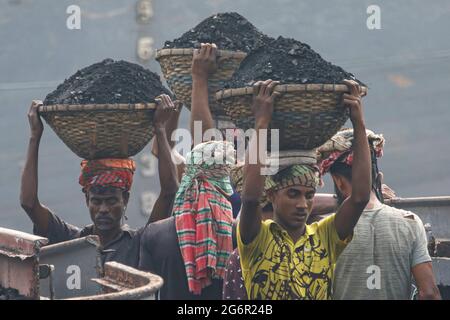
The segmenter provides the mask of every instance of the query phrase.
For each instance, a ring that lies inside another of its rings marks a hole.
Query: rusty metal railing
[[[151,273],[140,271],[116,262],[107,262],[104,266],[104,278],[92,279],[102,287],[104,293],[92,296],[78,297],[68,300],[137,300],[146,299],[146,300],[155,299],[156,292],[163,286],[163,279],[160,277]]]
[[[15,230],[0,228],[0,286],[4,288],[16,289],[20,295],[27,299],[42,299],[63,298],[71,300],[153,299],[163,284],[163,278],[147,272],[143,272],[116,262],[106,262],[103,268],[99,268],[97,255],[98,243],[97,237],[91,236],[44,247],[48,243],[48,239]],[[84,290],[66,290],[67,267],[76,264],[83,271],[82,280]],[[98,290],[89,288],[94,285]],[[92,285],[86,285],[88,279]],[[46,292],[46,296],[41,296],[42,292]],[[88,277],[85,282],[84,278]]]
[[[39,299],[39,252],[41,247],[49,242],[47,239],[18,231],[4,228],[0,228],[0,286],[4,288],[13,288],[18,290],[19,294],[29,299]]]

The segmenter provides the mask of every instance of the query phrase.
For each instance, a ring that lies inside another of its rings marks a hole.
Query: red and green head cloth
[[[235,162],[235,152],[232,144],[225,141],[212,141],[199,144],[186,156],[186,170],[177,193],[174,205],[173,214],[175,218],[178,241],[185,266],[189,289],[194,294],[201,294],[202,289],[210,285],[213,279],[223,279],[227,260],[232,251],[232,224],[233,220],[231,204],[229,200],[233,191],[230,182],[230,171]]]
[[[94,186],[109,187],[114,187],[122,189],[125,191],[130,191],[133,180],[133,175],[136,169],[135,162],[131,159],[100,159],[98,160],[83,160],[81,163],[81,174],[79,178],[79,183],[83,188],[83,192],[88,192],[90,188]]]
[[[328,172],[333,164],[337,161],[347,164],[348,166],[352,166],[353,160],[353,153],[352,149],[353,137],[353,129],[343,129],[337,133],[329,140],[318,149],[320,172],[322,176]],[[378,158],[382,157],[385,140],[382,134],[376,134],[370,130],[366,130],[366,134],[369,141],[369,144],[374,153],[374,156]]]

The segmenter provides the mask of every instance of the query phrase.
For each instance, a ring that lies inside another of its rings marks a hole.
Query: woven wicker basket
[[[175,94],[178,100],[182,101],[190,111],[192,82],[191,69],[194,48],[180,49],[159,49],[156,54],[156,59],[160,64],[162,72],[170,88]],[[230,80],[234,72],[238,69],[241,62],[248,54],[238,51],[217,50],[218,59],[217,70],[209,79],[209,99],[210,109],[215,119],[220,119],[229,120],[221,107],[216,101],[214,93],[223,88],[225,83]]]
[[[83,159],[118,158],[126,158],[134,155],[141,151],[154,135],[153,117],[156,104],[147,103],[140,104],[103,104],[81,105],[57,105],[41,106],[38,111],[56,134],[73,152]]]
[[[308,150],[313,149],[323,144],[335,134],[345,123],[349,117],[349,109],[342,106],[342,95],[349,91],[347,85],[323,84],[315,84],[291,85],[277,85],[275,90],[282,94],[275,102],[273,118],[270,127],[274,129],[279,129],[280,150]],[[225,111],[238,128],[246,130],[254,127],[254,118],[251,109],[253,90],[252,86],[243,88],[223,90],[216,93],[216,99],[223,107]],[[367,87],[361,87],[362,95],[367,93]]]

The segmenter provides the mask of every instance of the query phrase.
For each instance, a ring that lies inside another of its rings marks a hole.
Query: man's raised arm
[[[158,146],[158,164],[160,187],[160,193],[153,207],[148,223],[154,222],[166,218],[170,216],[173,204],[178,187],[177,171],[174,163],[171,157],[171,150],[165,128],[170,117],[176,112],[174,103],[173,103],[168,95],[163,94],[159,98],[157,109],[155,115],[154,122],[156,138],[156,142]]]
[[[343,240],[350,236],[370,198],[371,188],[371,168],[370,151],[365,126],[362,108],[361,96],[358,84],[354,81],[344,80],[350,90],[350,94],[344,93],[343,100],[344,105],[348,106],[350,110],[350,117],[354,130],[352,175],[352,193],[343,203],[336,214],[335,223],[336,229],[340,239]]]
[[[179,123],[179,119],[183,105],[181,102],[174,101],[173,103],[175,104],[176,110],[172,113],[165,126],[165,132],[171,149],[173,149],[176,141],[172,141],[171,138],[172,133],[178,128]],[[158,146],[157,139],[154,139],[153,142],[151,151],[154,156],[158,157]]]
[[[176,109],[171,115],[167,122],[165,126],[165,133],[167,137],[170,148],[172,151],[172,155],[176,161],[177,178],[180,183],[185,169],[185,160],[174,148],[175,142],[171,138],[174,131],[178,129],[179,121],[180,116],[183,105],[180,101],[174,101]],[[158,142],[155,136],[152,145],[152,149],[151,151],[154,156],[159,159]]]
[[[260,146],[259,139],[261,131],[268,130],[273,111],[274,99],[280,94],[272,89],[279,83],[271,80],[257,82],[254,86],[253,102],[252,109],[255,116],[255,132],[250,141],[246,156],[246,161],[244,169],[244,180],[242,196],[242,206],[239,224],[239,230],[241,238],[244,244],[249,244],[255,239],[259,232],[261,227],[261,210],[259,202],[264,190],[265,178],[261,173],[262,163],[261,155],[265,154],[265,150],[259,150]],[[256,159],[250,158],[250,155],[257,155]],[[249,159],[256,160],[255,163]]]
[[[38,195],[38,154],[40,141],[43,131],[43,125],[38,113],[38,108],[42,105],[42,101],[34,100],[32,103],[28,113],[28,118],[30,126],[30,137],[24,170],[23,169],[21,180],[21,185],[20,202],[22,207],[26,212],[32,221],[35,227],[35,231],[42,236],[46,236],[48,231],[49,216],[50,214],[49,210],[39,202]]]
[[[194,145],[203,141],[203,135],[206,130],[214,128],[214,121],[210,111],[208,97],[208,77],[217,70],[217,65],[216,58],[217,48],[215,44],[201,44],[201,48],[194,50],[192,65],[192,89],[191,112],[190,122],[191,136],[194,142]],[[194,134],[200,135],[200,132],[194,132],[195,127],[194,122],[200,121],[202,127],[201,134],[201,141],[195,139],[196,135]]]

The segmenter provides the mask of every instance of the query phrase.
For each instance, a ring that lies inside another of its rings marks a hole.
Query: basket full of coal
[[[158,75],[136,64],[124,61],[115,61],[111,59],[106,59],[78,71],[68,79],[58,86],[56,90],[46,96],[44,105],[39,108],[39,112],[56,134],[75,154],[84,159],[117,158],[126,158],[134,155],[141,151],[153,136],[153,115],[156,107],[155,98],[161,94],[171,94],[168,90],[163,86]]]
[[[325,60],[308,45],[293,39],[280,37],[266,45],[255,50],[244,59],[230,81],[226,84],[226,88],[216,93],[216,99],[223,107],[228,117],[240,128],[246,130],[254,127],[254,118],[251,110],[253,90],[253,83],[270,79],[281,82],[274,89],[282,94],[275,101],[274,112],[270,128],[279,130],[280,150],[311,150],[323,144],[335,134],[345,123],[349,116],[348,109],[342,106],[342,95],[348,91],[348,87],[342,83],[344,79],[356,80],[360,85],[363,96],[367,93],[367,87],[351,74]]]
[[[217,70],[209,77],[209,88],[210,96],[209,101],[212,114],[218,118],[227,117],[221,107],[216,103],[214,93],[223,87],[226,82],[231,79],[233,74],[248,53],[270,41],[270,38],[261,32],[247,20],[236,12],[220,13],[207,18],[175,40],[166,42],[163,49],[157,50],[156,59],[160,64],[162,72],[170,88],[181,101],[190,109],[192,84],[191,67],[194,49],[199,48],[202,43],[215,43],[219,49],[217,53]]]

